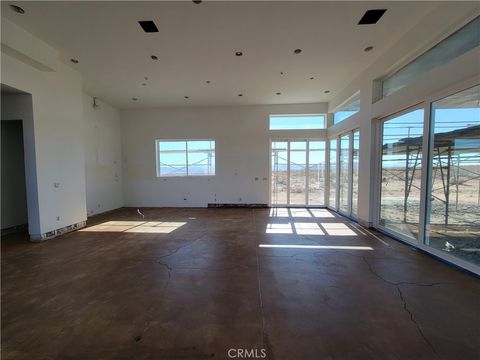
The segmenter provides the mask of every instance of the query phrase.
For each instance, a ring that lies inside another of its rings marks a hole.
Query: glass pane
[[[359,132],[357,129],[353,134],[353,152],[352,157],[353,155],[352,162],[352,216],[356,218],[358,214],[358,182],[359,160]]]
[[[427,220],[426,244],[480,266],[480,85],[466,90],[433,103],[431,124],[433,133],[433,147],[430,156],[431,169],[429,179],[430,187]]]
[[[309,174],[309,184],[308,205],[324,205],[325,199],[325,141],[309,141],[309,164],[308,168]]]
[[[411,237],[417,240],[419,228],[420,192],[421,181],[423,128],[424,113],[423,109],[418,109],[382,122],[383,124],[381,170],[381,193],[380,224],[387,228]]]
[[[382,84],[384,97],[392,93],[405,86],[416,78],[421,74],[431,70],[438,66],[446,63],[472,49],[480,45],[480,17],[479,16],[459,30],[448,37],[430,49],[389,77],[383,80]]]
[[[158,172],[159,176],[187,176],[186,149],[186,141],[158,141],[159,151],[159,157]]]
[[[302,205],[306,204],[306,170],[307,166],[306,161],[306,141],[291,141],[290,144],[290,204],[298,205]]]
[[[272,130],[290,130],[313,129],[321,129],[325,128],[325,119],[323,115],[271,115],[269,129]]]
[[[329,180],[329,206],[336,209],[336,190],[337,166],[336,162],[337,158],[337,139],[331,139],[330,142],[330,147],[329,160],[330,164],[329,173],[330,171]]]
[[[287,158],[288,144],[287,142],[272,142],[272,195],[271,204],[287,204],[287,176],[288,162]]]
[[[340,161],[339,168],[340,172],[339,181],[339,210],[343,212],[348,214],[349,210],[348,196],[349,186],[349,167],[350,155],[349,142],[350,134],[340,137]]]
[[[205,140],[200,141],[188,141],[188,154],[188,175],[215,175],[215,141]]]
[[[346,119],[351,116],[360,111],[360,95],[358,94],[357,96],[334,113],[334,124],[336,124]]]

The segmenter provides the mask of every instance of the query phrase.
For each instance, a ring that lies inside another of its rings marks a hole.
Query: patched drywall
[[[106,103],[87,94],[83,94],[84,127],[85,135],[85,165],[86,187],[86,199],[88,215],[91,215],[115,209],[123,206],[122,169],[121,160],[122,160],[120,115],[118,110]]]

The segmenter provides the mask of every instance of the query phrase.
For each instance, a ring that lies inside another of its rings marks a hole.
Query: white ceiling
[[[16,2],[2,1],[2,15],[8,18],[61,51],[63,61],[80,71],[84,76],[84,87],[87,92],[120,108],[183,106],[309,103],[328,101],[439,3],[433,2],[299,2],[205,1],[198,6],[190,1],[154,2]],[[366,9],[384,8],[388,10],[376,25],[358,26],[358,22]],[[138,24],[138,20],[154,20],[159,29],[158,33],[146,34]],[[25,9],[26,13],[22,16],[10,10],[8,5],[14,3]],[[362,50],[368,46],[374,46],[374,50],[367,53]],[[235,51],[243,51],[244,57],[235,57]],[[79,64],[73,64],[68,60],[73,57],[79,60]],[[292,52],[298,47],[304,51],[298,55]],[[150,60],[152,54],[158,56],[158,61]]]

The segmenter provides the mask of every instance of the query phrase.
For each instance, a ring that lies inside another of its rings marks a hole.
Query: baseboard
[[[38,242],[43,241],[54,238],[61,235],[77,230],[86,226],[86,221],[82,221],[77,223],[53,230],[49,232],[41,234],[31,234],[30,237],[30,241],[34,242]]]
[[[270,207],[266,204],[247,204],[243,203],[239,204],[217,203],[209,203],[207,208],[266,208]]]

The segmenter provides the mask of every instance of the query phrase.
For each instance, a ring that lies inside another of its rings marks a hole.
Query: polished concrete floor
[[[457,360],[480,359],[480,280],[377,233],[372,233],[326,210],[280,209],[142,209],[121,209],[92,219],[87,228],[38,244],[30,243],[18,236],[2,239],[2,359],[216,359],[243,358],[255,350],[259,359],[265,352],[268,359],[452,359]]]

